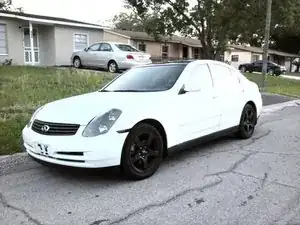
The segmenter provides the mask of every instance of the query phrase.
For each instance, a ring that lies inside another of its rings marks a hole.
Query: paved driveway
[[[146,225],[177,224],[241,224],[245,225],[286,224],[300,225],[300,107],[288,107],[275,112],[270,112],[263,115],[259,123],[254,137],[250,140],[237,140],[231,136],[182,152],[173,153],[163,164],[157,173],[152,177],[146,180],[135,182],[124,181],[120,176],[118,169],[106,169],[101,171],[48,168],[39,165],[26,158],[20,156],[17,163],[9,164],[0,171],[0,220],[2,225],[37,224],[69,225],[130,224]]]

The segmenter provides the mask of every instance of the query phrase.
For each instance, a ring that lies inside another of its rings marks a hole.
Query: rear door
[[[225,65],[220,64],[216,63],[211,63],[209,66],[212,74],[214,85],[214,94],[215,102],[220,108],[221,114],[221,118],[220,129],[223,130],[237,126],[239,123],[241,114],[244,104],[244,90],[242,85],[240,81],[236,70]]]

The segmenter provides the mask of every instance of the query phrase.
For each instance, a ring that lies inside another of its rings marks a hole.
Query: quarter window
[[[84,49],[88,47],[88,35],[86,34],[74,34],[74,51],[79,51]]]

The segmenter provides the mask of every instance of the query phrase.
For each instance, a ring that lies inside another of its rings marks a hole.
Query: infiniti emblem
[[[43,125],[41,128],[42,131],[44,132],[48,132],[50,128],[48,125]]]

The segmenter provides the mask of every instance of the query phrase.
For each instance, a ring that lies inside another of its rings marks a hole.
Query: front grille
[[[38,120],[35,120],[32,125],[32,130],[40,134],[47,135],[75,135],[80,126],[81,125],[75,124],[56,123],[42,121]]]

